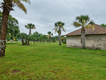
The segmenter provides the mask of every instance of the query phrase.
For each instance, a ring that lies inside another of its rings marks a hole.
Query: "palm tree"
[[[26,39],[27,35],[26,33],[20,33],[16,35],[18,36],[16,37],[21,38],[22,44],[23,45],[25,45],[25,41],[24,40]]]
[[[1,29],[1,35],[0,33],[1,37],[1,41],[2,39],[5,45],[6,43],[6,39],[7,27],[8,17],[11,10],[13,10],[13,6],[16,5],[26,13],[27,13],[27,11],[25,7],[21,2],[22,1],[27,3],[31,3],[30,2],[29,0],[3,0],[1,8],[2,6],[3,10],[2,20]],[[0,50],[0,57],[5,56],[5,47],[2,52]]]
[[[52,35],[54,34],[49,31],[48,33],[49,37],[49,44],[51,41],[51,35]]]
[[[29,29],[29,35],[31,35],[31,29],[36,29],[34,24],[31,23],[24,26],[28,29]]]
[[[82,26],[81,31],[81,38],[82,48],[86,48],[85,43],[85,26],[87,29],[90,28],[94,29],[94,22],[92,21],[90,21],[90,17],[87,15],[80,15],[82,16],[77,16],[76,19],[75,23],[74,21],[73,24],[75,27],[79,27]]]
[[[54,31],[57,32],[59,37],[59,47],[61,44],[61,28],[65,33],[65,28],[63,26],[66,24],[60,21],[59,21],[55,23],[55,28],[52,30],[56,30]]]

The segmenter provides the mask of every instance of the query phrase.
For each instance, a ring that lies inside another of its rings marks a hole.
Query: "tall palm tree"
[[[27,11],[25,7],[22,3],[21,1],[28,3],[30,3],[30,1],[28,0],[3,0],[1,8],[3,8],[2,22],[1,27],[1,35],[0,33],[1,37],[1,41],[2,39],[5,45],[6,43],[6,38],[7,28],[7,24],[10,11],[13,10],[13,6],[16,5],[26,13],[27,13]],[[5,47],[2,52],[0,50],[0,57],[5,56]]]
[[[90,21],[90,17],[87,15],[80,15],[82,16],[78,16],[77,15],[76,20],[77,21],[73,22],[73,25],[76,27],[81,27],[79,26],[83,27],[81,29],[81,38],[82,48],[86,48],[85,43],[85,26],[87,29],[90,28],[94,29],[94,22],[92,21]]]
[[[34,24],[31,23],[24,26],[28,29],[29,29],[29,35],[31,35],[31,29],[36,29]]]
[[[48,33],[49,37],[49,44],[51,41],[51,35],[52,35],[54,34],[49,31]]]
[[[61,44],[61,28],[65,33],[65,28],[63,26],[66,24],[60,21],[59,21],[54,24],[55,26],[56,27],[52,30],[56,30],[54,31],[57,32],[59,37],[59,47]]]

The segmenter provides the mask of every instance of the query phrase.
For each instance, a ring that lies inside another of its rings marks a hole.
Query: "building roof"
[[[106,34],[106,28],[96,24],[95,25],[94,31],[93,29],[86,29],[85,27],[85,35],[93,35],[96,34],[94,35],[99,34]],[[81,35],[81,28],[77,30],[69,33],[64,36],[72,36],[77,35]]]

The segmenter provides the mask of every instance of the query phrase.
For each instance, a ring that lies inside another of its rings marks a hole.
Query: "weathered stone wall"
[[[98,49],[106,50],[106,35],[86,35],[86,41],[85,39],[86,44],[85,44],[87,48]],[[67,40],[67,47],[81,47],[82,46],[81,41],[81,36],[69,36],[71,37],[67,37],[66,42]]]
[[[70,36],[72,37],[67,37],[66,40],[67,47],[81,47],[81,36]]]

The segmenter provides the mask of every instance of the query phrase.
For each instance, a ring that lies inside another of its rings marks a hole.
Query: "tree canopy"
[[[81,30],[81,38],[82,48],[86,48],[85,43],[85,26],[86,28],[90,28],[94,29],[95,25],[94,27],[94,22],[92,21],[90,21],[90,17],[87,15],[80,15],[82,16],[77,16],[76,19],[77,20],[73,22],[73,25],[76,27],[82,27]]]
[[[101,24],[101,26],[106,27],[106,24]]]
[[[11,16],[13,15],[9,15],[8,19],[7,28],[7,34],[10,34],[15,36],[16,38],[16,35],[20,32],[19,27],[18,23],[19,24],[18,20],[13,17]],[[0,30],[1,32],[1,28],[2,18],[2,12],[0,10]]]

